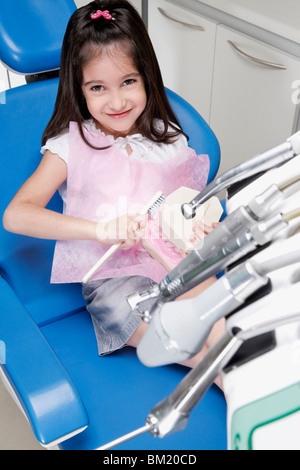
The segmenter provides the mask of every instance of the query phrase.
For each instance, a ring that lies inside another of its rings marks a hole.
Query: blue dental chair
[[[22,408],[37,440],[45,447],[53,447],[63,450],[92,450],[143,425],[150,410],[176,387],[188,370],[178,365],[150,369],[140,363],[133,348],[126,348],[107,357],[99,357],[91,321],[78,284],[52,285],[49,282],[54,245],[53,241],[33,239],[6,232],[0,223],[0,375]],[[0,206],[1,220],[4,211],[16,191],[37,166],[40,160],[40,142],[43,131],[52,114],[59,78],[48,78],[47,73],[32,79],[32,75],[59,68],[61,42],[68,19],[76,8],[73,0],[11,0],[0,4],[0,58],[9,69],[28,75],[27,84],[0,94],[0,157],[1,161],[0,182],[1,191]],[[122,445],[117,449],[170,449],[226,449],[226,407],[224,397],[217,387],[212,386],[193,412],[186,429],[163,439],[155,439],[148,433]],[[199,153],[208,153],[211,159],[210,180],[216,175],[221,157],[217,140],[210,128],[193,108],[174,93],[168,90],[169,99],[190,140],[190,145]],[[61,210],[61,200],[56,194],[47,207],[54,210]]]

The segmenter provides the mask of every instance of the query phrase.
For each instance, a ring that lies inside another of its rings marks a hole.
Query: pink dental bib
[[[209,169],[209,160],[207,156],[197,156],[192,149],[186,148],[175,157],[164,162],[150,162],[136,159],[124,154],[105,136],[99,132],[91,132],[83,128],[86,137],[91,144],[96,147],[111,147],[105,150],[96,150],[90,147],[81,139],[77,124],[71,121],[69,129],[69,148],[67,190],[65,213],[68,215],[98,222],[112,220],[126,213],[138,213],[149,200],[160,190],[166,197],[181,186],[185,186],[200,191],[205,187]],[[88,240],[71,240],[63,241],[57,240],[53,261],[51,283],[62,283],[81,282],[85,275],[111,246]],[[148,277],[158,283],[168,272],[149,255],[147,251],[139,243],[127,251],[118,250],[93,276],[92,280],[116,277],[139,275]]]

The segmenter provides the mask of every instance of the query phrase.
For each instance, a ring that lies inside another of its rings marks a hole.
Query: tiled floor
[[[44,449],[35,438],[26,419],[13,400],[5,388],[1,380],[0,381],[0,450],[44,450]]]

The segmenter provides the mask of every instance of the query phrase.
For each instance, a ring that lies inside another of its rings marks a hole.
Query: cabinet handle
[[[201,31],[206,31],[204,30],[206,29],[201,26],[194,24],[187,23],[177,19],[171,16],[163,9],[159,7],[158,8],[159,12],[164,16],[170,20],[172,21],[180,24],[191,29],[193,29]]]
[[[287,70],[287,67],[283,65],[266,61],[255,57],[248,54],[241,50],[236,44],[229,40],[228,41],[228,42],[235,51],[239,54],[253,62],[272,68],[284,70]]]

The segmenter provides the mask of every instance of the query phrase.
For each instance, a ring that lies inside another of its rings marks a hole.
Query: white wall
[[[142,11],[141,4],[141,0],[131,0],[131,2],[140,13],[141,15],[141,9]],[[90,3],[90,0],[74,0],[78,8],[87,4]]]

